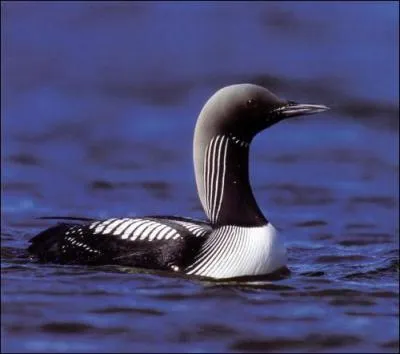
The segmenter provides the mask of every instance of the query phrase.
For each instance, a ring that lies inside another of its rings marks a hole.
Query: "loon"
[[[286,268],[287,256],[283,240],[258,207],[249,182],[248,158],[251,141],[261,131],[287,118],[323,112],[329,108],[323,105],[303,104],[281,99],[265,88],[254,84],[236,84],[219,89],[205,104],[200,113],[195,127],[193,147],[193,156],[197,191],[208,221],[174,216],[149,216],[130,218],[111,218],[104,220],[87,219],[82,223],[62,222],[43,231],[31,239],[28,252],[39,261],[63,264],[101,265],[115,265],[176,272],[188,275],[220,279],[267,275]]]

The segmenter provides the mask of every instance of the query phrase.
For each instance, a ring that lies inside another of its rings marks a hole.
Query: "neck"
[[[211,134],[207,137],[196,129],[194,143],[194,163],[197,188],[200,199],[207,216],[213,225],[221,225],[260,226],[267,223],[255,200],[249,181],[249,148],[250,142],[243,141],[230,134]]]

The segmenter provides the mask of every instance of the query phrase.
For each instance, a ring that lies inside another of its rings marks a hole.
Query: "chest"
[[[278,233],[276,229],[270,224],[258,227],[250,227],[224,226],[217,229],[213,232],[203,246],[192,265],[187,268],[187,273],[201,276],[217,278],[229,278],[233,277],[261,275],[271,273],[287,264],[286,251],[282,237]]]

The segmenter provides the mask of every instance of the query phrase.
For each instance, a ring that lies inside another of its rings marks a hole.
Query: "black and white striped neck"
[[[248,226],[249,227],[266,225],[268,223],[257,204],[250,185],[249,176],[249,156],[250,140],[246,140],[231,133],[211,135],[208,139],[204,139],[204,136],[196,137],[197,134],[203,134],[203,132],[197,130],[195,134],[194,161],[197,186],[200,199],[207,216],[212,224],[217,226],[226,225]],[[197,147],[196,144],[201,138],[201,142]]]

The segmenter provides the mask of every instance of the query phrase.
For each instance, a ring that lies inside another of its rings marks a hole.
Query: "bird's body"
[[[286,252],[282,238],[260,210],[255,200],[249,183],[248,158],[251,140],[258,132],[287,117],[304,114],[316,113],[328,109],[324,106],[302,105],[282,100],[263,88],[255,85],[243,84],[225,87],[212,96],[203,108],[196,125],[194,140],[194,162],[196,181],[199,197],[209,222],[173,216],[152,216],[133,218],[114,218],[98,221],[87,221],[79,223],[61,223],[46,230],[34,237],[28,251],[40,260],[65,264],[86,264],[91,265],[110,264],[172,271],[218,279],[270,274],[287,265]]]
[[[65,264],[79,264],[98,265],[109,264],[172,271],[181,271],[187,274],[216,278],[227,278],[270,273],[284,266],[286,258],[284,245],[281,238],[271,224],[255,227],[222,226],[213,228],[210,224],[197,220],[168,216],[163,217],[151,216],[138,218],[114,218],[82,224],[60,224],[46,230],[32,239],[30,251],[38,256],[41,260]]]

